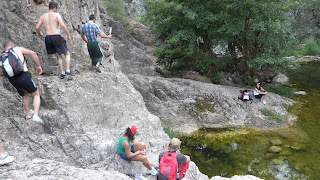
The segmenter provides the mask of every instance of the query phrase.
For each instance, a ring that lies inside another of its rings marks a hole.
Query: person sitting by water
[[[267,91],[262,88],[260,83],[257,83],[255,88],[254,91],[254,95],[257,99],[261,99],[262,103],[265,104],[266,104],[266,99]]]
[[[127,161],[141,161],[143,164],[148,170],[147,169],[147,174],[155,175],[158,173],[157,172],[154,167],[151,166],[150,163],[147,158],[146,153],[146,145],[145,143],[136,141],[134,138],[137,132],[137,128],[136,126],[132,126],[131,128],[128,127],[125,132],[120,138],[118,146],[118,152],[121,158]]]

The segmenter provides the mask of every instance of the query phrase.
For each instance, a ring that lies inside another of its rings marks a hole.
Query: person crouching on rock
[[[147,169],[147,174],[155,175],[158,173],[157,172],[154,167],[151,167],[150,163],[147,158],[146,153],[146,144],[142,142],[139,142],[134,139],[134,137],[137,132],[137,127],[135,126],[130,127],[132,128],[127,127],[125,134],[123,134],[120,138],[118,146],[118,152],[121,158],[127,161],[141,161],[143,164],[148,170]]]
[[[254,95],[257,99],[261,99],[262,103],[265,104],[266,104],[266,99],[267,91],[262,88],[260,83],[257,83],[255,88],[254,91]]]

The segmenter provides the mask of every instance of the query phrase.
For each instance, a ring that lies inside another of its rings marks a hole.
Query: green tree
[[[198,0],[146,0],[148,12],[146,18],[153,30],[164,42],[160,47],[156,48],[155,53],[158,57],[158,62],[168,68],[180,67],[185,68],[193,68],[203,73],[214,74],[216,70],[226,70],[227,66],[222,66],[221,60],[214,54],[212,48],[217,45],[227,46],[227,53],[223,59],[242,69],[248,76],[252,76],[257,68],[255,60],[268,57],[268,61],[264,61],[261,65],[266,65],[265,62],[269,62],[270,58],[274,61],[283,61],[278,57],[286,45],[287,40],[291,38],[290,25],[287,14],[291,6],[296,4],[283,0],[208,0],[204,1]],[[273,62],[267,65],[273,66],[278,64]],[[237,56],[242,53],[242,57]],[[251,63],[252,59],[254,63]]]

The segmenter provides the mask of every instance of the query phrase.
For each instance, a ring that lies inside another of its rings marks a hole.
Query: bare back
[[[63,24],[61,17],[59,13],[53,12],[48,12],[44,14],[40,17],[40,20],[45,27],[46,31],[46,35],[60,35],[60,27],[61,21]]]
[[[24,68],[25,73],[27,71],[28,71],[27,65],[26,65],[25,61],[24,56],[21,50],[21,47],[15,47],[12,49],[16,52],[20,59],[23,64]]]

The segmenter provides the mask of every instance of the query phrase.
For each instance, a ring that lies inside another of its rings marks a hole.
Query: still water
[[[210,177],[219,175],[220,176],[230,177],[234,175],[251,174],[264,179],[270,180],[277,179],[281,180],[292,179],[306,179],[315,180],[320,179],[320,62],[311,62],[303,64],[297,69],[288,71],[289,77],[294,89],[306,91],[307,95],[298,97],[294,100],[300,102],[289,110],[298,116],[298,120],[292,127],[265,131],[257,131],[250,129],[207,129],[201,130],[190,136],[181,138],[183,141],[181,149],[182,153],[189,154],[191,158],[197,165],[202,173],[206,174]],[[279,152],[270,152],[270,148],[272,144],[278,147],[274,150]]]

